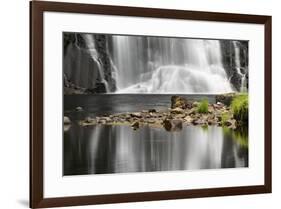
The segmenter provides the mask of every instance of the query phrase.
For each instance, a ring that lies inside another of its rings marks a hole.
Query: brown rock
[[[132,117],[141,118],[142,117],[141,113],[137,112],[133,113],[131,113],[130,116]]]
[[[94,122],[94,119],[90,117],[86,117],[85,120],[86,123],[90,123]]]
[[[180,114],[184,113],[184,110],[182,108],[178,107],[177,107],[173,109],[172,108],[171,113],[176,114]]]
[[[172,119],[165,119],[163,122],[163,127],[168,131],[178,131],[182,130],[182,120]]]
[[[130,126],[135,130],[136,130],[140,127],[140,123],[137,121],[136,121]]]
[[[64,124],[71,124],[71,121],[69,117],[65,116],[64,117]]]
[[[224,104],[225,105],[229,106],[231,104],[232,100],[235,95],[235,93],[227,93],[229,94],[225,94],[217,95],[216,98],[216,103],[217,103],[219,102]]]
[[[183,119],[189,124],[193,122],[193,118],[189,116],[187,116]]]
[[[192,124],[193,123],[195,125],[201,125],[206,124],[206,121],[200,118],[199,119],[193,120]]]
[[[171,99],[171,107],[172,109],[179,108],[185,109],[190,107],[191,106],[185,98],[178,96],[172,96]]]
[[[194,108],[198,107],[199,103],[199,102],[196,101],[192,103],[192,107],[196,107]]]
[[[74,109],[79,112],[79,111],[83,111],[83,108],[79,106]]]
[[[182,118],[183,118],[187,115],[185,114],[179,114],[175,115],[175,118],[179,119]]]

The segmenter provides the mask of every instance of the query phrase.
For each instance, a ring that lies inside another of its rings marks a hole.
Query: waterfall
[[[83,34],[82,36],[84,39],[86,43],[87,49],[88,47],[88,52],[89,52],[93,60],[97,63],[98,67],[97,67],[99,74],[101,83],[105,84],[106,92],[109,92],[108,84],[106,80],[105,81],[104,70],[102,66],[98,57],[98,53],[97,53],[94,39],[92,34]]]
[[[245,69],[243,74],[241,70],[240,53],[240,49],[238,45],[238,42],[237,41],[233,41],[235,57],[235,65],[237,72],[241,79],[240,90],[240,92],[245,92],[247,91],[246,82],[246,74]]]
[[[117,93],[225,93],[234,91],[228,79],[222,63],[222,56],[220,44],[219,40],[207,40],[191,39],[152,37],[130,36],[112,36],[112,58],[117,70],[116,77]]]

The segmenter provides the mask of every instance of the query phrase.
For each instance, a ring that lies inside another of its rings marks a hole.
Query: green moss
[[[248,94],[239,94],[234,97],[231,103],[231,111],[232,109],[234,119],[237,121],[238,125],[247,126],[248,124]]]
[[[221,120],[223,127],[225,125],[226,121],[228,121],[230,117],[228,113],[227,112],[223,112],[221,116]]]
[[[198,113],[208,113],[208,107],[209,103],[207,99],[203,99],[198,105],[197,110]]]

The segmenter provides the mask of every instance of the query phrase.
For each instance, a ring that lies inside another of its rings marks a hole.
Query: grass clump
[[[221,122],[223,126],[226,124],[226,123],[230,118],[229,114],[227,112],[223,112],[221,116]]]
[[[203,99],[198,105],[197,108],[197,112],[200,113],[208,113],[208,107],[209,103],[207,99]]]
[[[232,101],[230,106],[233,113],[233,118],[237,121],[238,125],[247,126],[248,124],[248,94],[241,94],[236,96],[235,96]]]

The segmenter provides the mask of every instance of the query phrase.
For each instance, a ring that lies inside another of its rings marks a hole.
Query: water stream
[[[241,68],[240,53],[240,49],[238,45],[238,42],[237,41],[233,41],[235,56],[235,64],[238,75],[240,75],[241,79],[240,92],[247,92],[246,81],[246,72],[242,73]]]
[[[207,40],[191,39],[169,38],[145,37],[123,36],[113,36],[113,60],[117,69],[117,85],[118,93],[221,93],[232,92],[233,90],[223,67],[220,43],[218,40]]]

